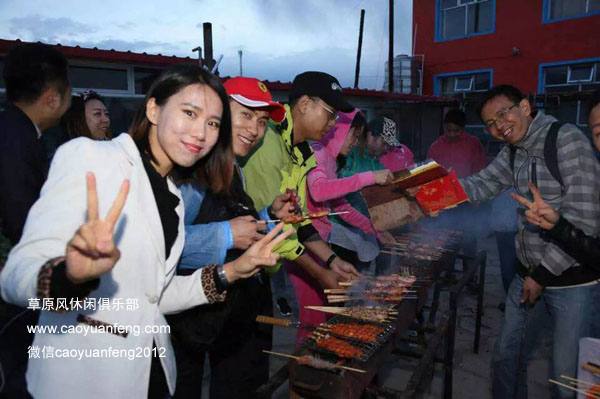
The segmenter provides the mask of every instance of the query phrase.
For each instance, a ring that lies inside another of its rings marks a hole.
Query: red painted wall
[[[413,0],[413,24],[418,25],[415,54],[425,54],[424,94],[433,94],[434,86],[434,78],[435,74],[493,68],[493,85],[505,83],[516,85],[524,92],[536,93],[538,89],[538,72],[540,63],[567,61],[579,59],[600,57],[600,15],[596,15],[543,24],[542,19],[543,0],[496,0],[495,29],[493,33],[466,38],[439,42],[435,42],[436,0]],[[515,46],[520,48],[520,56],[512,56],[512,50]]]

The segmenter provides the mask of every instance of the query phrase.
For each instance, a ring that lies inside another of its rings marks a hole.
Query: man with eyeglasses
[[[533,110],[528,100],[513,86],[501,85],[485,93],[478,108],[479,114],[490,134],[509,145],[504,147],[488,167],[474,175],[460,180],[471,202],[488,201],[513,186],[520,195],[532,198],[528,186],[531,182],[536,185],[545,201],[561,211],[563,217],[590,235],[596,235],[600,229],[600,166],[595,158],[589,141],[575,125],[568,124],[552,127],[557,119],[538,110]],[[498,398],[527,398],[527,381],[526,364],[535,342],[535,332],[541,323],[531,323],[530,314],[541,306],[538,299],[542,298],[553,325],[553,359],[552,378],[558,379],[560,374],[576,376],[579,337],[588,336],[592,314],[597,308],[592,299],[600,273],[582,266],[537,226],[527,223],[523,207],[519,210],[518,229],[515,239],[517,251],[519,274],[514,277],[507,295],[504,322],[496,344],[493,359],[493,397]],[[570,391],[553,386],[553,397],[574,397]],[[547,136],[552,136],[551,130],[557,131],[554,153],[548,150]],[[553,164],[557,165],[558,173],[554,170]]]
[[[286,116],[282,123],[269,123],[263,141],[241,162],[246,178],[247,191],[258,210],[264,208],[273,198],[289,189],[294,190],[298,193],[300,207],[304,215],[307,211],[306,202],[306,179],[308,172],[316,166],[316,160],[308,141],[318,141],[334,126],[338,116],[338,111],[349,112],[355,108],[344,100],[341,86],[336,78],[325,72],[303,72],[294,78],[289,95],[289,105],[285,105]],[[325,321],[325,315],[320,312],[306,310],[304,305],[320,305],[324,303],[323,288],[337,288],[340,280],[358,274],[354,267],[337,256],[320,237],[310,221],[306,220],[294,226],[298,232],[281,245],[291,246],[297,256],[293,261],[285,260],[284,265],[294,289],[299,310],[299,321],[314,324]],[[306,331],[299,329],[297,339],[298,344],[306,334]],[[292,252],[289,247],[285,252]]]

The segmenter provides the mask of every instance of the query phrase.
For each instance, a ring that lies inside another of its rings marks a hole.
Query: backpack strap
[[[514,164],[515,160],[516,148],[514,145],[510,144],[508,144],[509,148],[509,163],[511,170],[513,173],[514,176]]]
[[[559,129],[562,127],[562,124],[558,122],[554,122],[551,126],[546,136],[544,146],[544,160],[547,167],[550,173],[553,177],[561,186],[561,190],[564,191],[564,187],[562,177],[559,169],[557,151],[558,153],[557,142]]]

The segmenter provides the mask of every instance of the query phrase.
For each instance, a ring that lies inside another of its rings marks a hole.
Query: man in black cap
[[[316,160],[308,140],[318,141],[336,124],[338,111],[349,112],[355,108],[344,100],[341,86],[336,78],[328,74],[320,72],[304,72],[294,79],[289,95],[289,105],[285,105],[286,116],[282,123],[269,122],[264,139],[242,163],[246,179],[247,192],[253,200],[258,210],[268,206],[277,195],[289,189],[297,191],[301,212],[306,215],[306,174],[316,166]],[[293,226],[298,231],[276,249],[285,261],[285,268],[294,287],[300,314],[300,321],[315,323],[325,321],[323,313],[305,310],[304,305],[320,305],[324,303],[323,288],[337,288],[339,280],[358,274],[353,266],[339,258],[320,237],[310,222],[306,220]],[[303,337],[304,331],[299,329],[297,343]]]

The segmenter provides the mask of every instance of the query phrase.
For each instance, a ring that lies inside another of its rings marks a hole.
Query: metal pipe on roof
[[[361,9],[361,14],[359,31],[358,48],[357,53],[357,57],[355,73],[355,77],[354,88],[358,88],[360,69],[360,63],[362,46],[363,34],[364,23],[365,11],[364,9]]]
[[[394,62],[393,57],[394,23],[393,25],[394,17],[394,0],[389,0],[389,40],[388,63],[388,88],[389,92],[393,92],[393,78]]]
[[[205,22],[203,25],[203,36],[204,42],[205,60],[205,64],[209,70],[212,70],[215,64],[215,60],[213,58],[213,53],[212,30],[212,24],[209,22]]]

